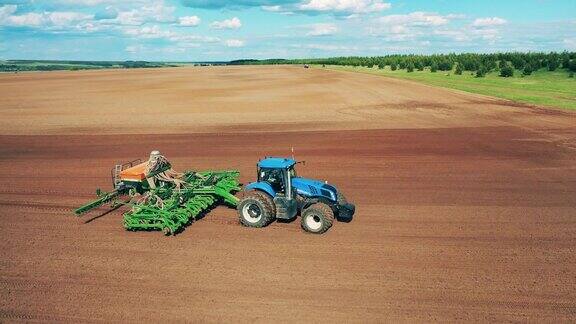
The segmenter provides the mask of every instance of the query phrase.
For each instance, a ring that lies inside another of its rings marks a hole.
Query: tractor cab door
[[[291,184],[293,175],[294,177],[295,175],[293,167],[292,168],[284,169],[282,174],[284,181],[284,190],[282,195],[277,195],[274,199],[276,210],[276,214],[277,218],[284,219],[291,219],[297,215],[298,209],[298,204],[296,198],[296,193],[294,189]]]

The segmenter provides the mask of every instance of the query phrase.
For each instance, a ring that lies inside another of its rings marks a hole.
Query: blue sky
[[[0,0],[0,59],[129,60],[172,61],[205,61],[247,58],[290,58],[362,55],[381,55],[397,53],[495,52],[504,51],[576,51],[576,0],[304,0],[89,0]]]

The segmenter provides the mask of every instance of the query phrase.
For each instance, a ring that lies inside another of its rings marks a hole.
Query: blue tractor
[[[343,194],[335,187],[325,182],[296,176],[295,166],[298,162],[293,159],[285,158],[267,157],[257,163],[257,181],[247,185],[237,208],[240,220],[243,225],[250,227],[262,227],[266,226],[276,219],[290,220],[301,214],[301,226],[306,232],[321,234],[327,231],[332,225],[335,220],[350,222],[355,211],[355,206],[347,201]]]

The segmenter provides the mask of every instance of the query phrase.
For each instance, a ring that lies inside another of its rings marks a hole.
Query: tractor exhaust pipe
[[[292,189],[290,173],[288,170],[285,170],[285,174],[286,192],[286,199],[288,200],[292,200]]]

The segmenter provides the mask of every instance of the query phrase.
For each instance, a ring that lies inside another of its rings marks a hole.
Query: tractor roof
[[[259,161],[258,166],[261,168],[280,168],[284,169],[293,166],[296,162],[295,160],[288,158],[268,157],[264,159]]]

